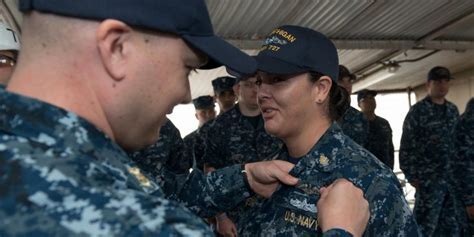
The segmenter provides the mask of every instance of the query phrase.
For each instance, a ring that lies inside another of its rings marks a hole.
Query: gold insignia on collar
[[[319,163],[323,166],[327,166],[329,163],[329,159],[323,154],[321,154],[319,158]]]
[[[140,169],[136,167],[129,167],[128,169],[129,173],[136,177],[140,184],[145,187],[151,187],[151,183],[149,179],[141,173]]]

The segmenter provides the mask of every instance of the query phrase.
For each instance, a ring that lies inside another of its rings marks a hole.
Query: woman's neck
[[[319,140],[331,125],[331,121],[327,120],[321,121],[314,124],[309,128],[304,128],[298,133],[291,137],[284,139],[285,144],[291,157],[301,157],[307,154]]]

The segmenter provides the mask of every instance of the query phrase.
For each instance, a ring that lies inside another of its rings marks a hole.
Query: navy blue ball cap
[[[207,7],[204,0],[191,0],[187,1],[179,0],[20,0],[19,6],[22,12],[27,12],[32,10],[66,16],[100,21],[107,19],[114,19],[122,21],[131,26],[136,27],[176,34],[180,36],[189,44],[193,47],[201,51],[209,57],[209,63],[202,68],[207,69],[218,67],[224,65],[231,71],[241,74],[253,74],[256,70],[256,64],[255,60],[245,53],[215,35],[212,26]]]
[[[338,68],[339,62],[337,50],[333,43],[327,37],[321,33],[308,28],[298,26],[286,25],[274,29],[266,38],[262,47],[256,57],[258,70],[273,74],[295,74],[307,72],[317,72],[330,77],[335,82],[338,77]]]
[[[449,70],[445,67],[440,66],[436,66],[429,71],[428,75],[427,80],[436,80],[447,79],[449,80],[453,79]]]
[[[194,99],[192,101],[195,108],[196,109],[204,109],[213,108],[215,107],[214,98],[208,95],[204,96],[201,96]]]
[[[234,85],[236,84],[237,79],[232,77],[226,76],[222,76],[224,77],[219,77],[213,80],[212,81],[213,90],[217,93],[224,92],[222,91],[232,90]]]
[[[227,66],[227,71],[232,75],[241,75],[254,74],[256,70],[256,63],[254,59],[250,56],[226,42],[226,41],[216,36],[211,36],[207,37],[187,35],[182,35],[183,39],[191,45],[197,49],[205,53],[209,58],[209,62],[200,69],[211,69],[219,67],[223,65]]]
[[[357,93],[357,101],[359,102],[363,99],[370,95],[374,97],[377,95],[377,91],[373,90],[365,89],[362,90]]]

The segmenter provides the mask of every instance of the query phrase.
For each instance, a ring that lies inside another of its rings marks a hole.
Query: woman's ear
[[[316,103],[321,104],[328,98],[331,87],[333,82],[332,81],[328,76],[322,76],[319,80],[314,83],[313,90],[313,98]]]
[[[97,30],[96,35],[97,46],[99,51],[100,57],[105,69],[114,80],[119,81],[126,77],[127,65],[131,62],[126,62],[130,58],[128,54],[130,41],[132,32],[132,29],[123,22],[109,19],[102,22]]]

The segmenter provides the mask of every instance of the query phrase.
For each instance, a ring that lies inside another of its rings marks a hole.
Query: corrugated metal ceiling
[[[439,52],[418,62],[404,63],[396,75],[370,86],[374,89],[402,89],[421,85],[424,81],[425,73],[434,65],[444,65],[450,67],[454,73],[473,68],[472,51],[474,47],[474,1],[469,0],[308,0],[206,0],[217,35],[230,41],[252,55],[256,53],[265,35],[277,26],[288,24],[305,26],[319,31],[327,35],[339,45],[340,62],[359,74],[370,78],[370,71],[381,66],[380,62],[391,60],[413,59],[431,50],[409,50],[413,47],[451,49]],[[193,96],[204,94],[211,90],[209,85],[203,85],[199,82],[207,83],[215,77],[225,74],[225,70],[220,69],[213,73],[207,72],[192,76],[200,79],[193,84]],[[461,54],[454,49],[463,49]],[[417,40],[427,40],[422,42]]]
[[[474,11],[474,0],[374,0],[370,1],[364,0],[271,0],[207,0],[210,13],[217,34],[228,39],[261,39],[274,28],[280,25],[289,24],[305,26],[319,31],[335,39],[405,39],[416,40],[447,23]],[[470,34],[471,38],[474,38],[474,34]]]
[[[445,49],[416,63],[404,63],[396,75],[370,86],[377,89],[402,89],[408,87],[415,87],[423,83],[426,72],[432,65],[446,65],[455,73],[474,68],[473,52],[474,48],[474,0],[206,0],[216,33],[252,55],[256,54],[263,38],[275,27],[286,24],[301,25],[320,31],[334,40],[339,49],[340,62],[359,75],[365,76],[362,81],[371,78],[370,71],[376,71],[382,62],[416,57],[432,49]],[[191,76],[192,97],[212,93],[210,80],[226,74],[224,67],[209,71],[203,71]],[[17,23],[21,21],[18,11],[14,7],[19,0],[4,0],[10,13],[14,15]]]

